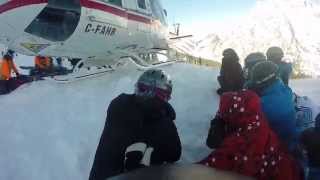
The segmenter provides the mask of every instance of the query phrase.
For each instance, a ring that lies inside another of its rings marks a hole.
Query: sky
[[[213,24],[221,23],[227,21],[232,21],[244,16],[255,6],[257,0],[162,0],[162,4],[168,13],[168,19],[170,26],[174,23],[180,23],[182,28],[192,29],[192,31],[197,31],[197,27],[204,26],[209,26]]]

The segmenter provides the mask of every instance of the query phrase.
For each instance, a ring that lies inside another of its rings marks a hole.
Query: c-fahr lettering
[[[89,23],[89,24],[86,25],[85,32],[87,33],[91,33],[107,36],[111,36],[115,35],[115,34],[117,30],[116,28],[110,25],[99,25],[101,24],[94,25]]]

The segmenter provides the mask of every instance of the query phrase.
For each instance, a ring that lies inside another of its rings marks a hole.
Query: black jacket
[[[300,140],[304,146],[307,152],[309,162],[309,166],[312,167],[316,168],[320,168],[320,141],[319,143],[320,135],[320,131],[316,128],[312,128],[305,130],[302,134],[300,138],[301,138]]]
[[[137,142],[143,141],[150,146],[154,148],[151,158],[151,165],[159,165],[167,162],[171,163],[179,160],[181,155],[181,144],[176,127],[174,123],[175,116],[175,112],[171,105],[168,103],[157,100],[144,101],[144,103],[139,103],[138,98],[134,95],[129,95],[123,94],[112,101],[108,109],[106,122],[96,153],[95,158],[90,175],[89,180],[103,180],[106,178],[117,175],[124,172],[124,168],[125,152],[127,147]]]
[[[214,149],[219,148],[222,143],[225,137],[225,122],[218,116],[216,116],[212,121],[211,119],[210,127],[207,138],[206,143],[209,148]]]
[[[221,88],[223,92],[236,91],[240,90],[243,88],[244,82],[244,74],[241,66],[238,60],[230,58],[223,58],[222,60],[222,64],[220,72],[220,77],[218,77],[218,80],[220,84]]]

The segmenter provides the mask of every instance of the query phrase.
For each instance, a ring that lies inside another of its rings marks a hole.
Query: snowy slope
[[[132,93],[135,81],[141,72],[129,68],[125,68],[97,79],[83,81],[70,84],[58,84],[47,81],[41,81],[26,85],[9,95],[0,97],[1,107],[0,112],[1,116],[0,125],[0,152],[1,156],[0,163],[0,180],[19,180],[23,179],[30,180],[68,180],[72,179],[83,180],[87,178],[101,132],[105,122],[106,109],[110,101],[122,92]],[[214,81],[217,71],[210,69],[200,68],[182,64],[179,64],[165,68],[173,77],[174,83],[173,104],[177,112],[177,123],[184,147],[183,161],[195,161],[206,155],[208,151],[204,144],[210,119],[217,108],[218,98],[214,93],[214,88],[218,84]]]
[[[86,180],[90,170],[94,155],[105,121],[107,107],[110,101],[122,92],[131,93],[136,79],[142,72],[136,70],[132,67],[125,67],[99,78],[77,82],[70,84],[59,84],[48,81],[39,81],[22,87],[10,95],[0,96],[1,105],[0,112],[1,117],[0,124],[0,180],[7,180]],[[217,109],[219,99],[215,92],[218,85],[215,80],[219,70],[183,64],[177,64],[162,68],[172,75],[174,85],[173,96],[171,102],[177,113],[177,125],[183,144],[183,156],[181,163],[200,161],[209,151],[205,146],[205,140],[207,133],[209,122]],[[307,80],[305,81],[297,81],[293,83],[298,92],[316,98],[320,104],[320,86],[313,86],[320,83],[318,80]]]
[[[221,60],[222,51],[227,48],[234,48],[239,54],[242,59],[246,57],[249,53],[257,51],[264,52],[271,46],[279,46],[283,48],[289,61],[301,62],[302,70],[315,75],[320,75],[320,37],[318,34],[320,31],[320,4],[318,0],[259,0],[256,5],[248,14],[248,16],[241,18],[237,23],[227,22],[216,27],[220,31],[214,32],[205,38],[199,41],[197,45],[199,56],[206,57],[209,59]]]

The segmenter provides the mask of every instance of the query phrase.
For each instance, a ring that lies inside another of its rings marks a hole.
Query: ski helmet
[[[263,53],[259,52],[254,52],[256,53],[252,53],[248,55],[245,59],[245,66],[246,68],[250,68],[254,66],[257,63],[262,61],[266,61],[266,57]]]
[[[160,99],[164,101],[169,101],[171,97],[172,89],[172,82],[170,77],[165,71],[158,69],[152,69],[145,71],[139,78],[136,84],[135,90],[135,94],[138,96],[146,98],[158,97]]]
[[[252,87],[255,89],[262,89],[269,86],[271,84],[277,79],[278,75],[278,67],[275,63],[268,61],[262,61],[264,62],[260,62],[253,66],[252,71],[251,77]]]
[[[267,51],[266,56],[267,54],[267,58],[268,60],[273,62],[276,63],[280,62],[284,56],[284,54],[283,50],[279,47],[273,46],[275,47],[270,47]]]
[[[235,59],[233,60],[239,61],[239,58],[237,54],[234,49],[228,48],[229,49],[225,49],[223,52],[223,57],[226,58]]]
[[[245,59],[245,64],[244,71],[246,80],[247,79],[249,79],[251,72],[253,66],[258,63],[264,61],[266,61],[266,58],[264,54],[260,52],[254,52],[256,53],[252,53],[248,55]]]

